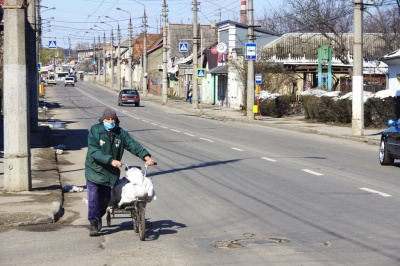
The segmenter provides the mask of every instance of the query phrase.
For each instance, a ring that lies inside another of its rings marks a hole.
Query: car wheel
[[[137,108],[140,104],[140,102],[136,102],[138,103],[135,103],[135,105]]]
[[[386,139],[382,138],[380,143],[379,152],[379,160],[381,165],[391,165],[394,163],[394,159],[389,156],[388,153],[387,148],[387,144]]]

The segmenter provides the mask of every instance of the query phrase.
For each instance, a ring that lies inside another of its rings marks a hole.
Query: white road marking
[[[168,129],[168,127],[162,126],[160,126],[161,128]]]
[[[306,169],[302,169],[302,171],[315,175],[320,176],[324,175],[323,174],[313,171]]]
[[[193,137],[194,137],[196,136],[189,133],[183,133],[186,135]]]
[[[148,123],[150,122],[146,120],[142,120],[143,122]]]
[[[179,132],[181,131],[174,129],[170,129],[172,131],[180,133]]]
[[[242,149],[236,148],[232,147],[234,148],[231,148],[231,149],[239,151],[244,151]]]
[[[204,138],[200,138],[200,139],[210,142],[214,142],[214,141]]]
[[[276,160],[270,158],[264,157],[262,157],[262,159],[273,162],[276,162]]]
[[[362,190],[372,193],[377,194],[384,197],[391,197],[391,195],[389,194],[374,190],[367,188],[359,188]]]
[[[153,123],[150,124],[157,126],[159,124]]]

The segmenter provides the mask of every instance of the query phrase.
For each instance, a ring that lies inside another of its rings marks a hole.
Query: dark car
[[[77,80],[77,76],[75,74],[71,74],[67,76],[72,77],[73,77],[75,82],[79,81]]]
[[[135,106],[139,106],[140,104],[140,96],[137,90],[135,89],[124,89],[120,91],[118,95],[118,106],[121,106],[125,104],[135,104]]]
[[[381,165],[392,165],[395,159],[400,159],[400,119],[396,121],[390,119],[387,124],[388,128],[382,132],[381,137],[379,152],[379,160]]]

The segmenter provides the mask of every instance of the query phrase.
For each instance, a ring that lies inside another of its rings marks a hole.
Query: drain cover
[[[228,249],[241,248],[250,245],[270,244],[283,243],[290,243],[290,240],[285,238],[243,238],[245,239],[240,239],[229,241],[215,241],[212,245],[213,247],[220,248],[230,248]]]

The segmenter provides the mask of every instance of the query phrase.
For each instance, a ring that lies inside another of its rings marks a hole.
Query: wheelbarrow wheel
[[[107,226],[110,227],[111,225],[111,214],[108,210],[107,212],[106,220],[107,222]]]
[[[138,203],[138,207],[137,222],[136,227],[138,227],[139,235],[140,240],[143,241],[145,240],[145,211],[144,202],[140,202]]]

